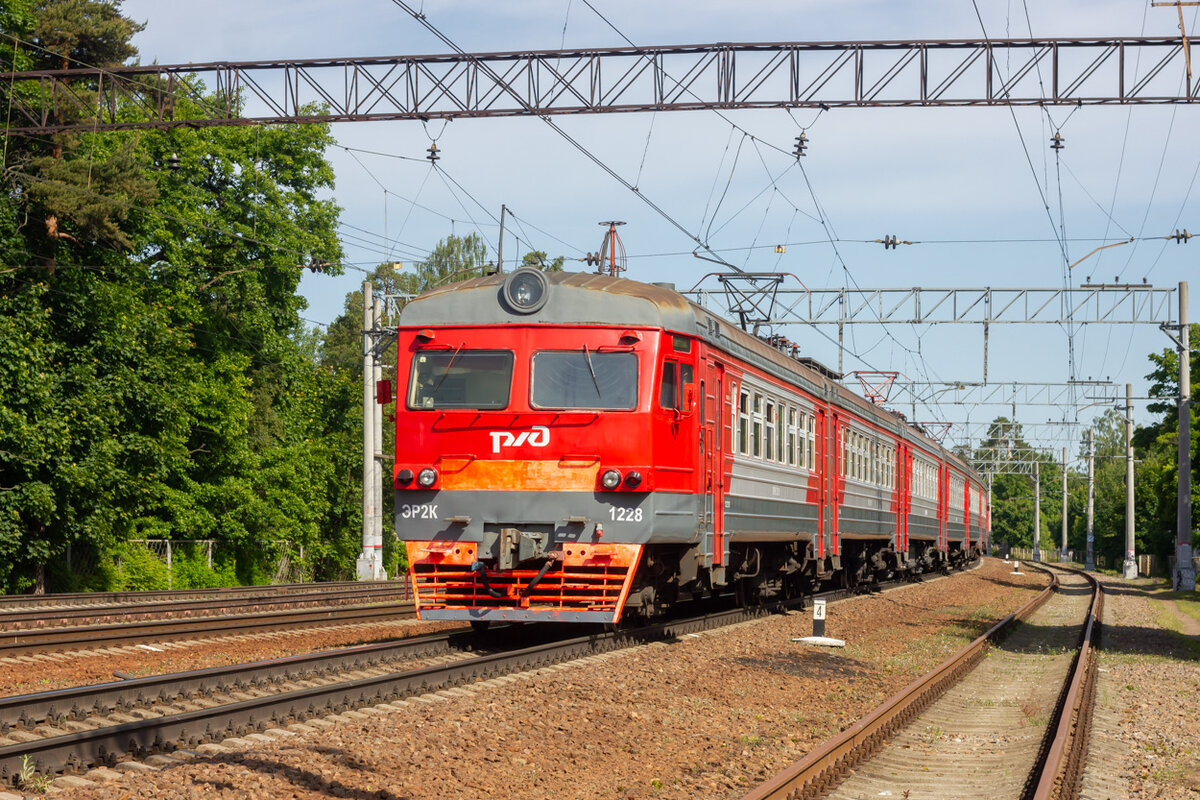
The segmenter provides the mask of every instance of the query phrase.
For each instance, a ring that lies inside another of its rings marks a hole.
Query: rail
[[[870,756],[899,730],[910,722],[979,661],[995,641],[1007,633],[1016,622],[1027,618],[1046,603],[1059,586],[1058,577],[1053,576],[1050,585],[1015,612],[1002,620],[950,658],[894,695],[860,721],[746,794],[742,800],[816,800],[835,788],[854,766]]]

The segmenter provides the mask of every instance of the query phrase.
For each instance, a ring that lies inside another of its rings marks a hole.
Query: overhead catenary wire
[[[674,227],[707,252],[710,252],[706,243],[680,223],[671,215],[568,133],[548,115],[538,113],[489,66],[478,59],[473,59],[477,68],[493,80],[511,96],[529,113],[536,116],[585,156],[590,161],[633,193]],[[404,0],[393,0],[394,3],[405,11],[447,46],[460,55],[473,58],[436,27],[430,23],[424,14],[414,9]]]

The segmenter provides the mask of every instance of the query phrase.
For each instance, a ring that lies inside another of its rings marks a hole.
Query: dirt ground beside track
[[[1094,727],[1084,785],[1086,797],[1127,797],[1133,800],[1194,800],[1200,797],[1200,622],[1194,615],[1200,612],[1200,598],[1194,593],[1187,599],[1167,591],[1162,580],[1140,579],[1129,583],[1112,576],[1103,576],[1106,592]]]
[[[413,619],[389,622],[208,638],[199,638],[178,642],[167,641],[110,648],[101,651],[87,650],[0,658],[0,696],[24,694],[118,680],[115,671],[134,677],[192,670],[321,651],[342,647],[400,638],[463,626],[459,624],[419,622]]]

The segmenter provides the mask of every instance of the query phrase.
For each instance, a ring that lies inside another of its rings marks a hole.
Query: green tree
[[[991,424],[987,435],[975,449],[973,460],[995,466],[992,490],[992,541],[997,543],[1006,541],[1015,546],[1032,547],[1034,539],[1035,497],[1037,486],[1028,464],[1037,460],[1042,501],[1038,543],[1042,549],[1055,548],[1057,537],[1052,533],[1061,529],[1061,493],[1062,467],[1051,455],[1036,449],[1026,440],[1021,424],[1004,416],[997,416]]]
[[[331,141],[326,125],[90,135],[12,142],[9,152],[15,162],[0,207],[0,354],[0,585],[11,591],[42,587],[47,562],[55,571],[69,548],[107,555],[130,538],[215,538],[239,549],[238,572],[243,581],[265,579],[272,549],[285,548],[320,560],[339,544],[330,523],[344,503],[345,484],[335,468],[344,422],[329,411],[337,380],[319,362],[319,343],[299,318],[305,302],[295,293],[302,269],[338,262],[337,205],[325,198],[334,176],[322,153]],[[72,0],[35,3],[37,25],[17,12],[29,3],[12,3],[0,12],[0,20],[62,57],[104,65],[134,56],[128,37],[141,26],[119,17],[119,4]]]

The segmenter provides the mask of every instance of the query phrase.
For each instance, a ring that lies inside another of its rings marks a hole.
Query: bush
[[[121,591],[161,590],[169,588],[170,574],[164,561],[160,559],[145,546],[139,544],[125,543],[116,549],[117,566],[114,589]]]

